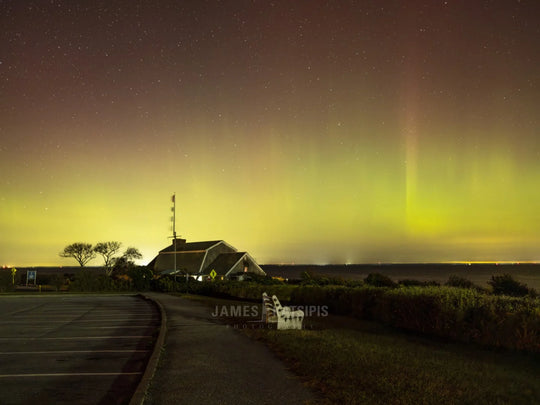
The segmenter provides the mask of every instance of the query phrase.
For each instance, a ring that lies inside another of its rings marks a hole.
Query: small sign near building
[[[33,284],[34,286],[36,285],[37,275],[37,271],[35,270],[27,270],[27,280],[26,285],[34,283]]]

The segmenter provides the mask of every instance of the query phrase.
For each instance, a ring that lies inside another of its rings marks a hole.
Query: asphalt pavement
[[[204,305],[180,297],[157,293],[148,293],[147,296],[160,304],[166,315],[166,333],[158,364],[153,373],[149,388],[144,399],[144,405],[188,404],[192,405],[205,404],[239,405],[264,404],[304,404],[315,399],[314,394],[305,387],[300,380],[285,367],[264,344],[252,340],[237,330],[219,322],[211,316],[212,310]]]
[[[160,313],[153,303],[136,296],[122,295],[44,295],[0,296],[0,405],[41,404],[128,404],[144,373],[159,330]]]

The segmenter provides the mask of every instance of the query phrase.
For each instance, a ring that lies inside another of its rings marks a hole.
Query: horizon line
[[[480,264],[503,265],[537,264],[540,264],[540,261],[536,260],[522,260],[524,261],[514,260],[486,261],[477,260],[457,261],[448,261],[434,262],[430,261],[420,262],[399,261],[397,262],[374,262],[352,263],[304,263],[290,262],[268,263],[260,264],[260,266],[368,266],[407,265],[475,265]],[[75,265],[71,266],[61,265],[24,265],[20,266],[14,265],[2,265],[1,269],[24,268],[34,268],[38,267],[45,268],[82,268],[80,269],[89,268],[95,269],[98,268],[102,268],[105,266],[79,266]],[[143,267],[147,265],[139,265]]]

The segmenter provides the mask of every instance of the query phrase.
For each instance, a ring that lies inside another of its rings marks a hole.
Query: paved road
[[[233,405],[252,404],[301,404],[315,397],[262,343],[253,341],[233,328],[218,323],[211,317],[212,309],[189,300],[165,294],[149,293],[148,296],[158,301],[164,307],[167,317],[167,333],[165,347],[145,401],[144,405],[190,404],[229,404]]]
[[[154,304],[135,296],[101,295],[43,295],[39,296],[0,296],[0,404],[124,404],[128,402],[145,369],[159,326],[159,314]]]

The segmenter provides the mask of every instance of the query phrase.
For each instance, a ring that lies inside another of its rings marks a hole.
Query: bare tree
[[[103,242],[97,243],[93,250],[97,253],[103,257],[105,270],[107,275],[110,276],[112,272],[113,267],[115,260],[114,255],[119,251],[121,247],[121,243],[116,241],[110,241],[108,242]]]
[[[79,263],[81,267],[84,267],[87,262],[95,258],[96,254],[93,249],[91,244],[77,242],[72,244],[65,247],[63,251],[58,254],[62,257],[67,258],[73,257]]]

